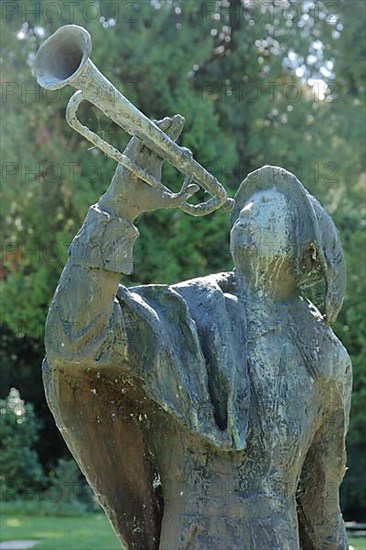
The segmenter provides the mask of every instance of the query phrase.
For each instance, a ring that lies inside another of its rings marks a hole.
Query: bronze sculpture
[[[347,542],[337,494],[345,469],[345,437],[349,415],[351,368],[348,354],[329,327],[341,307],[345,284],[345,265],[338,235],[331,218],[295,177],[281,168],[266,166],[248,175],[237,191],[232,215],[231,247],[235,268],[231,273],[221,273],[172,285],[151,285],[129,288],[119,285],[120,275],[132,272],[133,244],[138,234],[134,221],[139,215],[157,208],[179,208],[196,189],[188,174],[181,193],[174,196],[158,185],[148,186],[130,167],[140,167],[159,183],[163,159],[135,136],[123,153],[133,164],[119,165],[108,190],[90,210],[70,249],[70,254],[53,299],[46,324],[45,386],[48,402],[66,442],[101,503],[119,538],[128,548],[160,550],[222,548],[246,550],[347,549]],[[323,279],[327,282],[323,315],[302,296],[303,289]],[[178,115],[156,123],[174,141],[183,128],[183,119]]]

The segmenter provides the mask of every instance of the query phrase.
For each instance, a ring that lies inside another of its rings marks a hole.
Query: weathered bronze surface
[[[235,270],[170,285],[150,285],[128,288],[119,284],[121,275],[132,272],[133,244],[139,233],[134,224],[137,216],[157,208],[178,208],[194,189],[188,187],[179,198],[147,184],[120,164],[106,193],[92,206],[70,249],[70,253],[51,304],[46,325],[46,357],[43,368],[47,399],[61,433],[112,523],[121,542],[131,549],[189,550],[294,550],[347,549],[346,533],[339,506],[338,490],[345,470],[345,436],[348,424],[351,384],[351,367],[348,354],[329,326],[341,307],[345,284],[345,265],[338,235],[331,218],[294,175],[279,167],[266,166],[250,174],[238,189],[232,214],[231,247]],[[124,155],[160,181],[162,160],[135,137],[125,150]],[[322,314],[302,296],[303,289],[323,279],[327,286]],[[175,141],[183,128],[182,117],[177,116],[159,121],[158,126]]]

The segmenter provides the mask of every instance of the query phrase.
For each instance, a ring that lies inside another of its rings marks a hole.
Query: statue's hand
[[[196,185],[190,185],[190,180],[187,176],[180,193],[175,194],[166,192],[162,189],[152,187],[137,177],[123,166],[118,166],[108,191],[100,199],[99,204],[102,208],[123,218],[132,221],[141,213],[163,208],[177,208],[200,188]],[[160,181],[163,160],[144,145],[139,139],[134,137],[130,141],[123,153],[147,171]],[[154,122],[174,141],[178,138],[183,128],[184,120],[179,114],[171,118],[167,117],[160,121]]]

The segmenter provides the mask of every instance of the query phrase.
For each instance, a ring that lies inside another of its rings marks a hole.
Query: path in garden
[[[0,550],[26,550],[36,545],[39,541],[31,540],[12,540],[8,541],[0,542]]]

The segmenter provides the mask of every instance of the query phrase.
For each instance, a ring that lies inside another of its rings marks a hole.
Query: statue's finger
[[[189,184],[184,191],[174,195],[170,195],[169,198],[169,203],[167,207],[169,208],[173,208],[178,207],[186,201],[195,193],[199,190],[199,186],[196,184]]]
[[[157,120],[154,119],[153,121],[161,130],[166,131],[169,126],[170,126],[172,119],[169,117],[164,117],[163,119]]]
[[[189,184],[186,190],[186,195],[187,193],[188,197],[192,196],[194,194],[199,191],[200,188],[199,185],[195,184]]]
[[[124,153],[126,155],[134,158],[143,148],[144,146],[143,142],[137,137],[135,136],[131,138],[126,147]]]
[[[178,114],[177,114],[172,117],[170,126],[169,127],[166,132],[173,141],[176,141],[180,135],[183,129],[185,121],[184,117]]]
[[[185,120],[183,116],[179,114],[177,114],[172,117],[173,118],[167,117],[161,120],[154,120],[152,121],[173,140],[175,141],[178,138],[182,131],[184,126]]]

